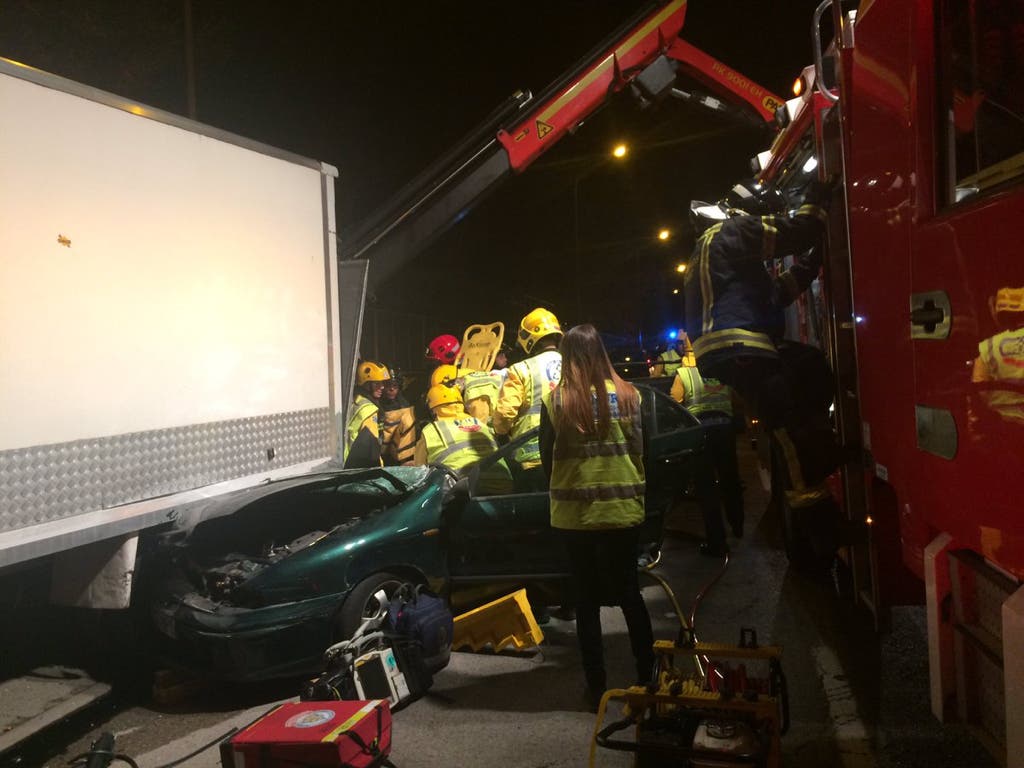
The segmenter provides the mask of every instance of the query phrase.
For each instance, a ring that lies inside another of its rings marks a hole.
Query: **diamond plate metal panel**
[[[329,436],[333,417],[329,409],[323,408],[98,438],[0,452],[0,530],[10,530],[65,518],[77,514],[160,496],[333,455],[334,449]]]

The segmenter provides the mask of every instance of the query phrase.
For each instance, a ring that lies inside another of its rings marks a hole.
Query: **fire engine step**
[[[1005,754],[1006,724],[1001,606],[1018,587],[1013,581],[989,565],[978,554],[968,551],[950,552],[950,575],[953,603],[954,653],[958,718],[972,728],[977,737],[996,755]]]

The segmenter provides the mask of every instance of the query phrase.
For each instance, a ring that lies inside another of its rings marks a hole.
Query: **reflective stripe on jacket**
[[[554,350],[549,350],[519,362],[512,366],[511,370],[523,384],[522,403],[519,409],[519,414],[510,431],[510,435],[513,440],[519,436],[540,425],[540,418],[542,398],[554,389],[561,377],[561,354]],[[514,460],[526,467],[539,465],[540,459],[539,444],[537,438],[533,438],[514,452]]]
[[[715,357],[734,354],[772,356],[778,355],[774,342],[784,330],[783,309],[813,281],[820,269],[819,243],[827,216],[824,208],[804,203],[793,216],[736,216],[708,228],[698,239],[684,280],[686,324],[698,361],[714,353]],[[793,264],[786,272],[774,278],[766,269],[765,260],[795,254]]]
[[[441,464],[456,471],[481,460],[497,451],[498,447],[491,431],[482,421],[467,415],[455,418],[439,418],[423,427],[423,433],[427,454],[427,462],[431,464]],[[511,475],[504,461],[499,461],[482,470],[477,488],[477,494],[511,493],[513,485]]]
[[[716,379],[702,377],[697,368],[684,366],[677,371],[676,376],[680,387],[676,387],[674,382],[672,389],[672,396],[697,417],[715,412],[725,414],[731,417],[733,413],[731,392],[729,387]]]
[[[560,389],[545,395],[544,401],[555,430],[550,483],[550,511],[552,527],[579,530],[634,527],[644,520],[645,473],[642,456],[643,440],[640,409],[630,418],[620,417],[614,384],[607,379],[605,396],[609,398],[610,424],[607,436],[602,439],[583,435],[572,429],[559,429],[558,420],[561,398]],[[597,394],[593,392],[595,423],[597,412]]]
[[[381,414],[382,426],[382,443],[390,459],[403,466],[412,465],[416,439],[416,430],[414,410],[410,404],[404,407],[383,410]]]
[[[353,409],[347,423],[343,455],[343,461],[347,458],[352,445],[362,429],[363,425],[367,420],[372,418],[378,427],[378,438],[379,436],[379,406],[368,398],[361,394],[357,394],[353,402]]]

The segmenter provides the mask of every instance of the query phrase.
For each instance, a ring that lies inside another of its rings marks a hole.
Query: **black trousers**
[[[833,375],[824,354],[818,348],[793,342],[783,342],[778,345],[778,357],[724,354],[700,360],[699,367],[702,375],[714,377],[734,388],[771,436],[773,453],[787,470],[789,491],[822,489],[826,478],[840,465],[840,455],[829,413],[834,391]],[[838,524],[838,506],[828,495],[804,504],[814,524],[814,547],[823,556],[835,550]],[[800,502],[790,502],[791,506],[801,506]]]
[[[829,414],[834,388],[832,373],[823,353],[817,347],[785,341],[778,346],[779,357],[726,356],[699,362],[702,375],[714,377],[733,387],[770,434],[782,430],[794,448],[803,483],[808,486],[820,483],[839,466],[839,454]]]
[[[653,634],[650,618],[640,591],[637,569],[637,555],[639,528],[607,529],[591,531],[562,531],[569,556],[574,588],[577,634],[587,686],[594,691],[605,691],[606,683],[600,610],[602,605],[621,607],[626,622],[638,681],[646,683],[650,679],[654,665]]]
[[[707,444],[703,464],[699,469],[696,476],[698,496],[704,522],[707,545],[713,549],[723,549],[726,545],[726,532],[722,517],[723,508],[725,517],[736,536],[742,535],[744,520],[743,497],[736,450],[736,431],[731,417],[726,414],[709,414],[700,418],[707,434]]]

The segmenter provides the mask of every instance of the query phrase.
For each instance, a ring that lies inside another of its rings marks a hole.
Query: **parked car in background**
[[[479,495],[475,488],[480,466],[470,466],[460,476],[441,466],[336,470],[279,480],[222,497],[181,513],[177,522],[143,542],[142,593],[166,651],[178,660],[228,680],[251,680],[300,674],[318,670],[325,647],[352,634],[363,617],[376,609],[375,593],[382,588],[389,593],[403,581],[419,582],[448,597],[458,611],[525,585],[539,604],[558,604],[568,571],[560,540],[549,526],[548,493],[519,491],[499,496]],[[696,455],[704,446],[704,433],[697,419],[663,393],[641,383],[647,474],[647,515],[641,539],[647,551],[661,547],[663,515],[688,484]],[[510,459],[516,440],[485,461]]]

